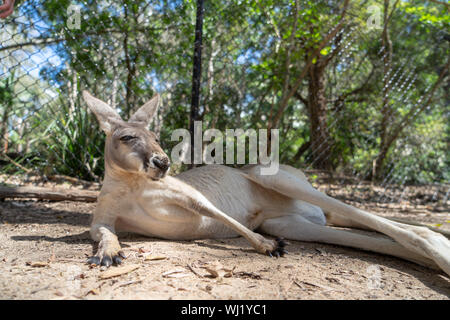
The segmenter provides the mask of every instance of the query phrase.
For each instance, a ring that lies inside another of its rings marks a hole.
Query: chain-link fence
[[[448,155],[448,59],[450,42],[448,4],[438,1],[217,1],[204,3],[201,92],[199,117],[204,129],[249,128],[278,128],[280,135],[280,161],[309,171],[311,179],[332,177],[336,183],[351,183],[353,197],[368,180],[378,183],[382,189],[375,197],[376,202],[403,201],[406,184],[430,184],[430,200],[445,206],[448,199],[449,162]],[[177,142],[170,139],[171,132],[178,128],[189,128],[196,10],[196,1],[53,1],[32,0],[19,2],[11,16],[0,21],[0,72],[1,160],[3,179],[21,173],[43,177],[63,175],[85,180],[102,180],[104,135],[81,99],[81,91],[86,89],[118,110],[125,119],[156,92],[162,94],[163,103],[150,128],[161,138],[163,148],[168,152]]]

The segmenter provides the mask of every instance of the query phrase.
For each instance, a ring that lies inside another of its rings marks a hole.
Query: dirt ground
[[[124,262],[124,267],[113,267],[108,270],[87,265],[86,260],[94,251],[94,244],[88,233],[91,214],[96,204],[73,202],[55,202],[7,199],[0,203],[0,299],[358,299],[450,299],[450,280],[446,275],[399,259],[347,248],[324,244],[289,241],[287,256],[278,259],[257,254],[243,238],[220,240],[168,241],[123,233],[119,238],[127,258]],[[365,184],[347,184],[343,186],[338,181],[334,184],[325,183],[319,189],[346,202],[384,216],[404,218],[425,223],[443,229],[450,230],[448,186],[402,187],[389,188],[375,187]],[[115,276],[110,274],[111,270],[123,273]],[[67,184],[59,184],[58,187],[75,187]],[[14,181],[4,179],[9,184],[18,183]]]

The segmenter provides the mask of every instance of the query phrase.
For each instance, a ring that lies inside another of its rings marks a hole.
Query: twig
[[[307,285],[323,289],[327,291],[337,291],[339,290],[330,287],[324,286],[317,284],[305,281],[299,280],[298,281]],[[297,282],[296,284],[299,285]],[[295,283],[295,281],[293,282]]]
[[[9,155],[3,154],[4,157],[10,162],[19,168],[23,170],[27,173],[28,173],[28,174],[32,172],[33,170],[23,167],[23,166],[8,156]]]
[[[197,276],[201,278],[203,278],[203,276],[198,273],[192,268],[190,264],[185,265],[187,266],[187,268]]]
[[[119,283],[113,286],[112,289],[113,290],[114,290],[121,287],[127,286],[129,285],[143,282],[143,279],[139,279],[139,280],[126,281],[126,282]]]

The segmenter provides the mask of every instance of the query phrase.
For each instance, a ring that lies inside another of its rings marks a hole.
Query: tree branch
[[[307,99],[302,96],[299,92],[295,92],[294,94],[295,98],[296,98],[302,102],[306,107],[308,106],[308,102]]]
[[[308,141],[302,144],[299,148],[296,154],[294,155],[293,160],[294,163],[298,161],[305,151],[308,150],[311,145],[311,140],[308,140]]]
[[[67,35],[61,38],[36,38],[29,41],[0,47],[0,52],[12,49],[25,47],[28,46],[35,46],[44,45],[61,42],[69,40],[84,38],[88,35],[100,35],[105,34],[116,33],[123,34],[124,30],[110,29],[105,30],[95,31],[90,32],[86,32],[82,34],[72,35]],[[143,32],[147,32],[150,30],[166,30],[166,28],[154,28],[142,27],[140,28],[133,29],[133,31]]]
[[[395,141],[406,126],[417,117],[420,113],[424,111],[426,107],[430,104],[433,99],[434,94],[443,80],[447,74],[449,68],[449,64],[450,60],[447,60],[447,62],[440,74],[438,78],[429,93],[427,101],[419,108],[413,108],[406,114],[393,131],[393,133],[387,140],[387,146],[391,144]]]
[[[344,101],[350,96],[357,94],[366,89],[367,86],[370,80],[374,73],[375,68],[372,68],[371,72],[369,74],[363,84],[357,88],[354,89],[348,92],[341,94],[335,101],[335,102]]]
[[[430,1],[440,5],[442,5],[446,6],[447,10],[448,10],[450,9],[450,5],[449,4],[442,1],[434,0],[430,0]]]
[[[288,94],[284,95],[284,98],[280,100],[279,107],[277,113],[273,119],[269,123],[269,129],[276,127],[290,99],[295,93],[300,86],[303,80],[304,79],[313,63],[313,61],[320,53],[320,52],[328,43],[342,28],[344,24],[344,18],[347,12],[349,0],[345,0],[343,7],[343,11],[341,15],[340,20],[338,24],[322,41],[319,45],[317,49],[310,55],[307,61],[305,66]]]

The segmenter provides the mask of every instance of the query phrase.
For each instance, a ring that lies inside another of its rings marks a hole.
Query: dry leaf
[[[97,289],[95,288],[90,290],[85,294],[88,295],[88,294],[99,295],[100,293],[101,292]]]
[[[139,254],[146,253],[150,252],[151,250],[144,247],[141,247],[137,248],[128,248],[128,250],[133,251],[139,253]]]
[[[128,281],[115,284],[112,289],[114,290],[120,287],[124,287],[130,285],[138,283],[140,283],[144,280],[140,279],[138,280]]]
[[[76,276],[75,275],[74,280],[86,279],[84,278],[86,278],[85,274],[80,274]]]
[[[179,278],[188,276],[190,274],[184,273],[187,270],[183,269],[174,269],[163,273],[162,276],[162,277],[169,278]]]
[[[310,281],[309,282],[301,280],[298,280],[298,281],[307,285],[323,289],[327,291],[337,291],[336,289],[326,286],[321,285],[316,283],[314,283]]]
[[[45,267],[49,265],[48,262],[38,261],[34,262],[26,262],[26,265],[33,267]]]
[[[100,275],[100,279],[106,279],[118,276],[129,273],[130,272],[135,270],[140,267],[139,265],[135,264],[131,265],[127,265],[120,267],[111,268],[104,272]]]
[[[146,256],[144,260],[146,261],[150,261],[163,260],[167,258],[166,256],[156,255],[149,255],[147,256]]]
[[[215,262],[202,267],[209,273],[211,277],[215,278],[230,277],[232,276],[232,271],[235,269],[230,269],[223,267],[223,265],[219,262],[217,261]]]
[[[189,276],[189,274],[185,273],[177,273],[173,274],[166,276],[168,278],[180,278]]]
[[[239,272],[235,273],[235,275],[241,278],[249,278],[257,280],[261,280],[262,279],[261,275],[257,274],[257,273],[241,271],[242,272]]]

